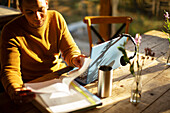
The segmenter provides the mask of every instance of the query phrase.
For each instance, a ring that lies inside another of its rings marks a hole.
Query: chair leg
[[[10,7],[10,4],[11,0],[8,0],[8,7]]]

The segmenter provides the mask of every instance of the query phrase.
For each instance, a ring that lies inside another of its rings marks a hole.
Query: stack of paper
[[[63,112],[70,112],[78,110],[83,109],[94,106],[101,105],[101,100],[96,96],[92,94],[86,89],[73,80],[87,69],[89,64],[90,64],[90,60],[88,59],[86,59],[84,64],[81,69],[77,70],[72,73],[67,77],[62,79],[57,79],[49,80],[44,82],[32,83],[26,83],[25,86],[33,92],[37,94],[36,97],[35,101],[32,103],[36,106],[43,112],[50,112],[54,113]]]

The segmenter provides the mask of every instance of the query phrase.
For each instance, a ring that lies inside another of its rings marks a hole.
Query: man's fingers
[[[35,93],[31,92],[32,91],[25,88],[19,88],[15,90],[15,94],[13,95],[12,100],[15,102],[13,103],[19,104],[31,102],[35,97]]]
[[[78,67],[81,68],[83,66],[84,60],[87,56],[83,55],[83,54],[80,55],[73,58],[73,64]]]
[[[27,103],[32,101],[35,97],[37,95],[33,94],[31,94],[26,96],[22,99],[23,103]]]
[[[28,95],[23,97],[24,96],[20,96],[20,98],[15,98],[14,101],[15,104],[21,104],[31,102],[35,97],[35,95],[33,93],[32,95]]]
[[[30,91],[32,90],[18,90],[20,91],[16,91],[16,95],[22,96],[29,95],[33,94],[34,93]]]

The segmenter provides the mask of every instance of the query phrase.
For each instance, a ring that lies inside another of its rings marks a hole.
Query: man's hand
[[[72,62],[75,66],[81,68],[83,66],[84,60],[86,57],[85,55],[78,55],[80,56],[73,57]]]
[[[17,88],[17,90],[16,88],[14,92],[11,96],[11,99],[15,102],[13,103],[19,104],[31,102],[35,97],[35,93],[31,92],[32,91],[25,88]]]

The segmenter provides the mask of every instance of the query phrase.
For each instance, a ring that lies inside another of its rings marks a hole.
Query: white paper
[[[82,67],[79,69],[73,72],[67,76],[62,79],[63,80],[59,79],[55,79],[42,82],[34,83],[25,83],[25,87],[28,89],[29,89],[34,93],[47,93],[62,92],[69,93],[69,87],[71,82],[76,78],[82,74],[88,67],[91,61],[91,59],[89,58],[85,58],[85,60]]]
[[[47,93],[49,94],[41,94],[40,96],[49,108],[53,113],[64,112],[68,111],[66,112],[72,111],[79,108],[79,109],[82,108],[86,107],[91,104],[86,98],[86,97],[76,90],[75,90],[73,86],[71,84],[70,94],[62,92],[56,92],[51,94]]]
[[[49,80],[44,82],[32,83],[25,83],[26,88],[29,89],[34,93],[43,93],[41,94],[45,93],[48,93],[61,92],[69,93],[69,88],[65,83],[64,85],[60,79],[52,79],[54,80]]]
[[[54,79],[43,82],[35,83],[26,83],[25,85],[27,88],[32,90],[32,92],[37,93],[38,93],[36,100],[40,105],[42,107],[46,108],[51,111],[50,112],[54,113],[65,112],[71,112],[79,109],[88,107],[97,104],[101,103],[100,99],[98,99],[84,88],[74,81],[73,80],[77,77],[81,75],[87,69],[89,65],[91,60],[88,58],[86,58],[84,63],[82,67],[78,70],[74,71],[71,73],[66,77],[62,79]],[[70,84],[71,82],[71,86]],[[42,103],[43,101],[43,105]]]
[[[84,73],[87,69],[91,61],[91,59],[89,58],[85,58],[85,60],[82,67],[78,70],[73,72],[66,77],[62,79],[62,83],[66,84],[68,87],[72,81],[79,76]]]

